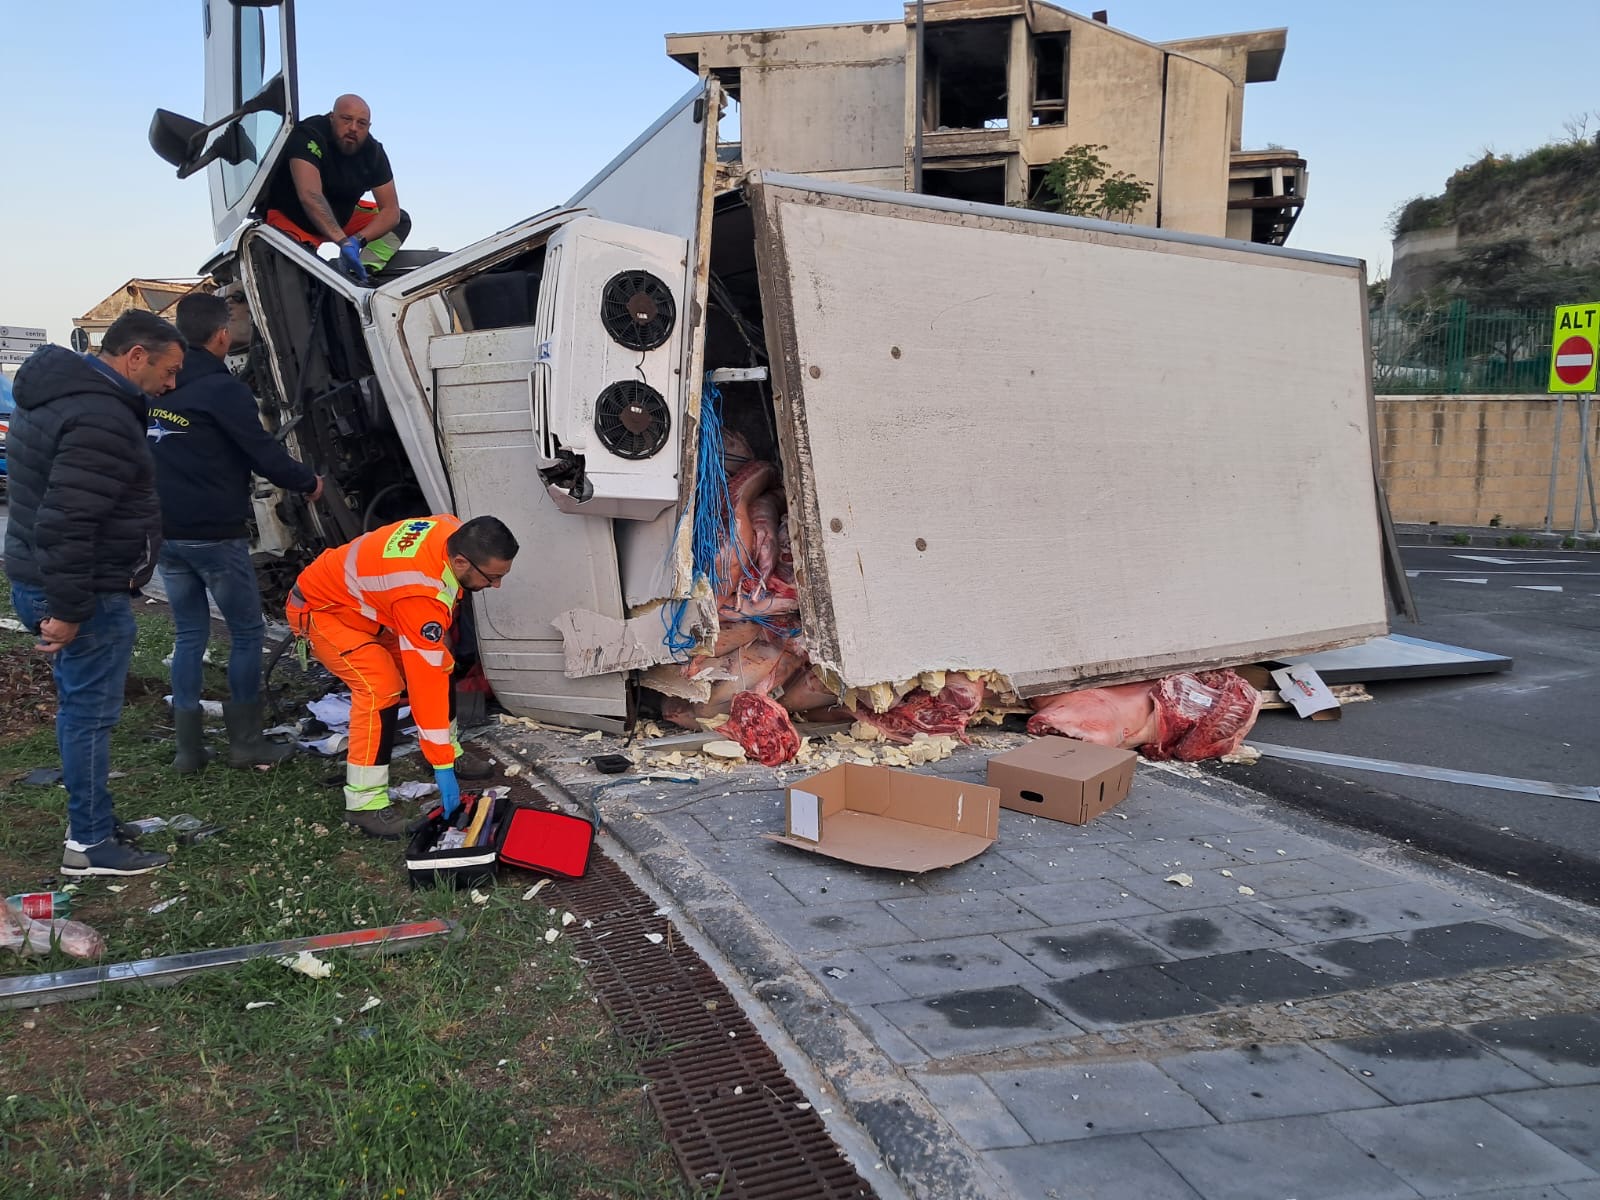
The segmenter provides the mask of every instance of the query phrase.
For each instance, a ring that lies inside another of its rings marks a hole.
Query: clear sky
[[[689,88],[693,77],[663,54],[665,33],[898,18],[900,6],[890,0],[628,0],[571,4],[534,0],[385,0],[377,5],[303,0],[298,21],[302,103],[321,112],[344,90],[364,95],[395,168],[400,198],[415,220],[412,246],[458,247],[566,198]],[[1386,0],[1101,0],[1116,27],[1154,41],[1287,25],[1288,47],[1278,81],[1246,89],[1245,146],[1275,143],[1296,149],[1309,160],[1308,206],[1289,244],[1365,258],[1373,271],[1387,267],[1389,212],[1412,195],[1439,192],[1450,172],[1486,151],[1517,153],[1563,136],[1563,121],[1600,107],[1600,7],[1586,3]],[[146,130],[155,107],[200,116],[203,78],[199,0],[4,0],[0,13],[0,324],[41,325],[64,344],[72,319],[131,276],[191,276],[211,250],[207,187],[200,177],[181,182],[147,147]]]

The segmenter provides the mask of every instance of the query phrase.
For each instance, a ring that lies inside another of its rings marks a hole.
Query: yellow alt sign
[[[1552,356],[1548,392],[1553,393],[1591,393],[1596,391],[1597,359],[1600,355],[1600,301],[1586,304],[1560,306],[1556,307],[1552,341]]]

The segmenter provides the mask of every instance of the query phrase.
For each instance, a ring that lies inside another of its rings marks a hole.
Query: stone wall
[[[1395,522],[1488,526],[1495,517],[1507,529],[1542,529],[1545,523],[1556,412],[1556,399],[1543,396],[1383,396],[1376,400],[1381,470]],[[1579,442],[1579,403],[1570,396],[1563,407],[1554,528],[1571,528]],[[1589,435],[1591,460],[1600,471],[1600,405],[1594,407]],[[1584,527],[1590,529],[1587,498],[1582,516]]]

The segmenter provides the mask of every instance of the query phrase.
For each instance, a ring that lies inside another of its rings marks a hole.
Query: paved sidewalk
[[[1002,812],[999,842],[976,860],[919,877],[859,868],[762,840],[783,826],[781,773],[753,766],[691,784],[620,782],[568,763],[543,769],[571,796],[604,787],[599,803],[611,834],[724,956],[836,1094],[817,1097],[863,1128],[909,1195],[921,1197],[1261,1200],[1465,1196],[1499,1200],[1600,1200],[1600,926],[1592,912],[1406,855],[1402,849],[1283,812],[1243,788],[1140,764],[1131,798],[1083,828]],[[532,765],[596,751],[564,735],[503,728],[494,739]],[[970,749],[930,770],[981,782],[987,753]]]

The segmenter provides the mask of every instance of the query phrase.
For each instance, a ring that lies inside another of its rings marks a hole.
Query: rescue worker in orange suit
[[[510,571],[519,546],[508,527],[492,516],[480,516],[463,523],[450,514],[408,519],[368,532],[345,545],[325,551],[300,573],[285,609],[291,627],[307,639],[316,658],[350,688],[352,701],[345,789],[345,821],[370,836],[394,839],[406,835],[408,822],[389,802],[389,766],[403,694],[408,697],[422,752],[434,770],[445,811],[452,814],[461,802],[456,762],[462,753],[453,717],[452,656],[445,644],[461,593],[497,587]]]

